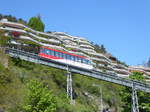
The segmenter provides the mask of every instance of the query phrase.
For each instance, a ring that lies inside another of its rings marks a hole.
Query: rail
[[[118,75],[108,74],[104,73],[95,71],[91,71],[84,69],[79,68],[71,66],[70,65],[69,70],[70,72],[74,73],[78,73],[82,75],[84,75],[98,79],[114,83],[125,86],[132,88],[133,84],[134,84],[136,90],[139,90],[150,93],[150,85],[147,84],[143,82],[141,82],[134,80],[127,79],[120,77],[116,76]],[[12,57],[16,58],[20,58],[20,59],[32,62],[41,64],[57,68],[65,70],[67,70],[67,65],[53,61],[49,60],[44,60],[41,58],[36,54],[24,51],[18,49],[10,48],[7,47],[5,50],[6,50],[6,53]]]

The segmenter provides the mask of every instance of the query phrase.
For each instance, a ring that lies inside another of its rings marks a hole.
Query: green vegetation
[[[36,17],[34,17],[30,18],[29,23],[28,21],[28,26],[35,30],[40,31],[44,32],[42,31],[44,31],[44,27],[45,27],[43,22],[41,20],[40,16]]]
[[[75,104],[71,106],[69,98],[68,99],[66,95],[66,71],[46,66],[24,61],[23,60],[11,58],[4,54],[4,49],[0,49],[0,110],[3,110],[7,112],[21,112],[19,111],[26,112],[95,112],[99,111],[100,105],[100,96],[103,95],[103,100],[104,108],[108,108],[115,112],[127,112],[131,111],[131,89],[107,82],[77,74],[73,74],[73,99],[75,100]],[[138,92],[140,112],[150,112],[150,95],[146,93],[142,92]],[[44,31],[44,25],[39,17],[34,17],[30,19],[28,24],[32,28],[39,31]],[[26,40],[16,40],[23,44],[27,44],[29,46],[25,46],[30,52],[34,49],[38,49],[39,45],[34,42]],[[6,46],[11,38],[4,35],[5,31],[0,31],[0,46]],[[143,75],[137,72],[132,74],[130,78],[142,81],[144,81]],[[95,45],[95,50],[100,53],[107,53],[107,52],[104,46]],[[25,22],[20,19],[18,20],[8,15],[9,20],[14,22],[19,21],[20,23]],[[27,29],[24,29],[26,31],[33,32]],[[102,93],[100,92],[100,88],[102,88]],[[0,19],[4,17],[0,15]],[[93,86],[95,85],[99,85],[99,87]],[[106,72],[105,68],[102,70]],[[32,47],[33,49],[28,48]]]
[[[140,91],[138,91],[138,98],[139,108],[139,112],[150,112],[150,95],[149,93],[145,93]],[[123,105],[122,104],[123,108],[123,112],[127,112],[131,111],[131,95],[132,91],[131,88],[124,87],[126,88],[122,89],[121,93]],[[144,77],[142,73],[138,72],[133,72],[133,74],[129,76],[131,77],[129,78],[140,81],[144,81]]]
[[[0,33],[0,46],[4,47],[5,46],[7,45],[11,38],[7,36],[3,35],[5,34]]]
[[[36,80],[31,80],[33,81],[30,81],[27,87],[28,87],[28,91],[27,98],[26,98],[24,106],[23,105],[24,112],[56,112],[56,102],[55,98],[52,94],[50,90],[49,90],[47,86],[45,86],[40,82]]]
[[[99,100],[100,96],[99,88],[98,87],[94,87],[93,84],[97,84],[102,86],[103,91],[103,98],[105,106],[114,109],[115,111],[119,111],[121,106],[121,100],[119,94],[119,89],[121,86],[98,80],[77,74],[73,74],[73,98],[76,100],[75,105],[71,105],[68,98],[66,96],[66,71],[56,69],[41,65],[28,62],[17,59],[9,58],[7,56],[3,56],[7,58],[8,58],[8,67],[6,69],[1,63],[0,66],[0,96],[1,94],[0,103],[0,109],[2,109],[9,112],[14,112],[25,111],[25,112],[29,109],[33,109],[34,108],[29,108],[32,102],[32,105],[35,100],[39,103],[35,103],[35,107],[39,108],[38,107],[38,104],[42,104],[40,103],[41,101],[43,106],[45,102],[49,101],[49,98],[54,98],[54,99],[51,103],[55,105],[56,103],[56,112],[97,112],[100,104]],[[47,93],[48,95],[45,96],[44,97],[44,93]],[[34,95],[36,96],[35,99],[32,99]],[[42,100],[36,100],[36,99],[40,98]],[[47,105],[46,107],[42,107],[44,108],[48,108]],[[34,81],[32,80],[37,80],[38,82]],[[36,92],[33,91],[36,90]]]
[[[26,25],[27,23],[27,22],[20,18],[18,19],[15,17],[11,15],[6,15],[0,14],[0,20],[4,18],[9,20],[8,21],[14,22],[18,22]]]
[[[105,54],[106,53],[107,53],[106,49],[103,44],[101,46],[97,44],[95,44],[94,47],[96,52]]]

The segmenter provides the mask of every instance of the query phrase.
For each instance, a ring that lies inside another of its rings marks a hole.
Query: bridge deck
[[[140,82],[133,80],[125,79],[121,77],[115,76],[117,75],[112,75],[104,73],[92,71],[85,70],[73,67],[69,67],[70,72],[77,73],[91,77],[102,80],[114,83],[125,86],[130,87],[132,88],[134,84],[135,89],[138,90],[139,90],[150,93],[150,85],[146,84],[142,82]],[[62,64],[56,63],[57,62],[43,60],[36,54],[31,53],[16,49],[10,48],[6,48],[6,53],[10,55],[12,57],[16,58],[20,58],[20,59],[32,62],[41,64],[57,68],[65,70],[67,70],[67,66]]]

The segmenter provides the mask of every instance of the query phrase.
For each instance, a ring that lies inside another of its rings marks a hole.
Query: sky
[[[52,31],[65,32],[71,35],[76,36],[84,37],[93,42],[97,44],[102,44],[106,47],[107,51],[114,55],[120,60],[124,62],[129,65],[134,65],[141,64],[145,61],[147,61],[150,56],[150,0],[1,0],[0,11],[1,14],[10,14],[18,18],[22,18],[27,21],[32,17],[40,14],[41,18],[45,25],[45,31]]]

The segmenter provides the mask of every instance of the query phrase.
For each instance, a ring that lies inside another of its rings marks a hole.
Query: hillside
[[[88,69],[89,65],[94,70],[121,77],[128,78],[133,76],[133,79],[138,79],[144,81],[144,75],[138,72],[131,74],[126,64],[120,61],[109,53],[107,51],[103,45],[98,45],[91,42],[82,37],[78,37],[67,34],[63,32],[44,32],[44,25],[39,17],[33,17],[29,23],[21,19],[17,19],[11,16],[4,16],[0,15],[0,19],[2,19],[0,22],[0,111],[9,112],[39,112],[39,110],[35,111],[37,108],[33,111],[27,111],[35,107],[37,102],[41,104],[42,101],[43,106],[48,105],[52,102],[51,97],[53,98],[54,107],[54,111],[43,111],[47,112],[97,112],[101,110],[101,100],[105,109],[108,109],[112,112],[128,112],[131,108],[131,91],[129,88],[121,86],[107,82],[95,79],[78,74],[73,74],[73,104],[70,104],[70,100],[71,99],[67,98],[66,91],[67,82],[66,71],[61,70],[54,68],[29,62],[24,61],[19,59],[15,59],[10,57],[4,53],[5,49],[4,47],[9,47],[18,49],[37,54],[39,54],[41,48],[45,47],[51,49],[54,51],[59,51],[60,53],[53,52],[53,55],[49,53],[49,55],[55,56],[55,58],[61,57],[67,60],[73,60],[75,63],[74,64],[78,63],[78,66]],[[150,112],[149,103],[150,105],[149,95],[142,92],[138,92],[139,98],[139,106],[141,111],[146,112]],[[37,95],[33,94],[34,98],[29,96],[29,92],[33,89],[33,93],[39,92]],[[27,104],[27,98],[30,102],[30,98],[33,105],[24,106]],[[38,83],[29,86],[30,82],[34,82],[34,81]],[[35,23],[39,22],[37,27],[32,20],[36,20]],[[41,91],[47,92],[47,94],[41,95]],[[49,103],[44,104],[47,99]],[[39,26],[43,26],[41,30]],[[39,83],[41,86],[37,87]],[[80,66],[84,64],[86,66]],[[40,98],[38,94],[42,96]],[[33,98],[35,100],[32,102]],[[41,100],[41,102],[37,101]]]
[[[24,96],[26,96],[27,87],[27,83],[31,80],[36,79],[41,82],[47,85],[52,92],[57,98],[58,107],[57,108],[57,112],[97,112],[99,108],[100,102],[100,92],[98,87],[94,87],[93,84],[97,84],[102,86],[103,94],[104,106],[112,109],[115,111],[119,111],[121,108],[121,100],[119,94],[119,90],[120,86],[106,82],[79,75],[80,74],[74,74],[73,77],[73,94],[75,101],[75,105],[70,105],[69,100],[66,96],[66,71],[59,70],[54,68],[52,68],[45,66],[27,62],[19,60],[20,59],[13,59],[8,57],[1,52],[0,58],[2,59],[2,58],[6,60],[8,59],[10,61],[5,61],[5,65],[1,60],[0,69],[0,97],[1,95],[0,102],[0,109],[11,112],[16,112],[20,110],[22,105],[24,101]],[[6,63],[8,63],[8,65],[6,68]]]

